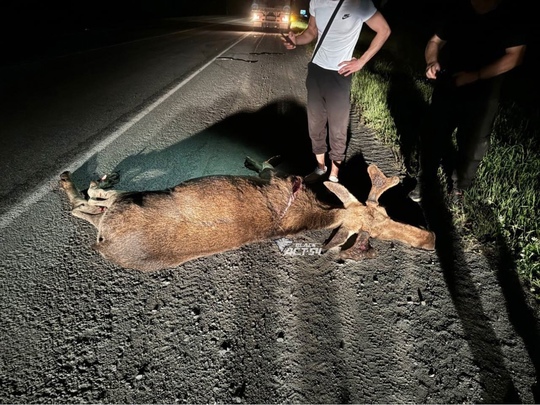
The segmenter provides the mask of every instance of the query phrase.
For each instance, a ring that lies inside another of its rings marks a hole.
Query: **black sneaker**
[[[408,195],[411,200],[415,202],[419,202],[422,200],[421,191],[421,186],[420,181],[417,181],[417,183],[414,189],[410,191]]]

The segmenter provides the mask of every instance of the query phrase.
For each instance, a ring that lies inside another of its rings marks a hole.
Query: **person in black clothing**
[[[490,136],[497,113],[504,74],[522,63],[526,49],[525,36],[520,26],[520,19],[512,16],[512,11],[500,0],[468,0],[461,3],[450,17],[429,40],[425,49],[426,77],[435,81],[428,118],[421,136],[420,165],[419,180],[416,187],[408,196],[415,201],[420,201],[424,184],[436,184],[436,175],[441,159],[449,163],[452,181],[451,192],[454,196],[459,196],[470,187],[480,164],[490,145]],[[452,141],[455,130],[456,150]]]

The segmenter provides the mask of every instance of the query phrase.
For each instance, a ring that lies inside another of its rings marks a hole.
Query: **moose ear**
[[[324,184],[327,188],[339,198],[345,206],[358,201],[344,186],[339,183],[329,182],[331,181],[325,181]]]

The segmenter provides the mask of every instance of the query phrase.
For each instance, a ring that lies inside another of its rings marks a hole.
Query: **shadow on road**
[[[479,292],[475,286],[471,275],[472,271],[467,264],[464,251],[452,222],[452,215],[448,208],[442,188],[437,180],[425,179],[425,191],[421,206],[430,229],[438,235],[436,249],[444,276],[455,307],[459,316],[472,353],[479,370],[481,381],[484,388],[483,398],[489,403],[521,403],[518,392],[513,383],[512,378],[504,364],[504,356],[497,337],[483,308]],[[509,316],[515,330],[523,339],[537,374],[540,368],[540,356],[538,347],[540,340],[539,330],[531,325],[537,325],[537,321],[527,304],[515,270],[515,263],[507,247],[503,243],[498,246],[497,253],[488,258],[491,266],[496,272],[507,305]],[[410,173],[416,173],[419,136],[427,111],[427,104],[408,77],[395,75],[390,79],[389,101],[391,113],[401,136],[401,151],[407,168]],[[538,387],[532,387],[536,402],[538,402]],[[403,100],[407,100],[407,105],[403,105]]]
[[[189,179],[211,175],[255,175],[244,166],[245,157],[249,156],[259,161],[263,161],[277,155],[282,156],[277,170],[288,174],[307,175],[314,169],[316,163],[312,152],[308,133],[305,107],[294,100],[282,99],[271,103],[255,111],[242,111],[230,116],[198,133],[160,150],[144,151],[127,157],[117,164],[113,171],[120,174],[121,181],[115,188],[126,191],[159,190],[171,187]],[[380,198],[380,202],[393,219],[417,226],[427,226],[422,211],[417,204],[407,198],[407,190],[400,184],[385,192]],[[340,182],[344,185],[362,202],[366,201],[371,185],[367,169],[368,165],[361,152],[351,150],[351,156],[344,162],[340,172]],[[104,173],[98,173],[97,157],[95,156],[72,175],[76,184],[87,185],[90,180],[100,177]],[[322,182],[308,185],[319,197],[335,203],[339,203],[336,197],[325,188]],[[161,129],[166,132],[173,131],[176,123],[173,119],[171,128]],[[199,111],[194,110],[183,114],[197,116]],[[216,106],[221,105],[224,101],[217,101]]]
[[[315,162],[312,155],[307,130],[305,108],[294,100],[280,100],[253,111],[242,111],[227,117],[197,133],[161,149],[143,150],[120,161],[112,171],[119,173],[121,179],[116,188],[127,191],[150,190],[159,190],[174,186],[188,179],[211,175],[254,175],[243,165],[246,155],[261,161],[280,154],[283,162],[279,169],[292,173],[306,174],[313,169]],[[85,184],[104,173],[99,173],[96,155],[73,174],[76,184]],[[178,123],[174,118],[161,132],[174,134],[177,129]],[[183,111],[181,116],[198,117],[200,113],[195,106],[192,111]],[[218,106],[224,101],[217,101],[214,105]]]
[[[506,301],[506,306],[510,322],[523,341],[536,373],[536,385],[531,387],[533,394],[535,403],[540,403],[540,386],[538,382],[540,374],[540,330],[538,324],[538,320],[534,312],[529,305],[527,298],[524,293],[524,288],[518,277],[516,265],[511,252],[504,240],[502,229],[499,229],[496,238],[495,245],[490,249],[486,251],[486,256],[492,268],[495,269],[496,275]],[[486,216],[485,220],[493,224],[498,224],[495,213],[488,205],[479,207],[478,211]]]
[[[480,379],[484,392],[482,396],[487,403],[521,403],[518,392],[513,383],[512,378],[505,366],[504,356],[497,336],[490,323],[490,319],[485,313],[478,289],[475,286],[472,276],[472,272],[467,263],[463,249],[452,223],[452,215],[447,207],[439,184],[432,184],[424,196],[422,204],[430,229],[436,233],[437,239],[436,250],[447,286],[452,300],[459,317],[472,354],[478,367]]]

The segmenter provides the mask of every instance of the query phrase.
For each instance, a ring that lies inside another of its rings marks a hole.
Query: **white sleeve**
[[[377,11],[377,9],[374,5],[372,1],[373,0],[362,0],[360,3],[360,12],[362,20],[365,21],[369,20]]]

